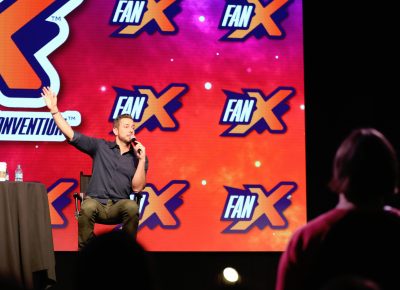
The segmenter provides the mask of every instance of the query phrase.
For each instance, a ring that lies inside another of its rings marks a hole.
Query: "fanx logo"
[[[109,120],[112,122],[118,115],[125,114],[130,114],[136,123],[136,127],[135,131],[138,132],[145,127],[151,131],[158,127],[164,131],[175,131],[180,127],[173,115],[182,105],[180,99],[188,90],[188,86],[185,84],[171,84],[158,94],[152,87],[146,86],[134,86],[134,90],[130,90],[114,87],[117,95]]]
[[[252,130],[256,130],[260,134],[267,129],[271,133],[285,133],[287,128],[285,123],[283,122],[282,117],[289,109],[289,107],[286,103],[295,93],[295,89],[290,87],[279,87],[269,95],[265,97],[261,90],[255,89],[243,89],[244,94],[236,93],[228,91],[224,91],[227,96],[227,99],[219,123],[225,125],[231,125],[228,129],[221,134],[221,136],[247,136]]]
[[[221,218],[222,221],[230,221],[231,223],[222,233],[245,233],[257,226],[260,230],[269,225],[272,229],[283,229],[288,226],[288,222],[283,213],[291,204],[291,196],[297,188],[297,184],[293,182],[281,182],[267,192],[262,185],[244,185],[244,190],[234,188],[225,186],[228,192],[228,194]]]
[[[121,26],[118,30],[114,32],[111,36],[116,37],[137,37],[142,31],[146,31],[150,34],[154,34],[157,30],[162,34],[176,34],[178,31],[178,27],[172,22],[172,18],[181,11],[179,4],[180,0],[117,0],[109,24]]]
[[[140,209],[141,215],[139,230],[146,226],[153,230],[157,225],[164,229],[174,229],[180,227],[180,222],[178,218],[175,214],[175,210],[183,204],[183,201],[181,197],[189,187],[189,182],[182,180],[175,180],[170,182],[163,188],[159,190],[152,184],[147,185],[143,192],[143,196]]]
[[[253,35],[258,39],[264,36],[266,36],[271,39],[283,39],[285,36],[284,30],[280,27],[280,23],[288,16],[285,10],[292,0],[270,0],[266,1],[260,0],[226,0],[226,4],[220,21],[219,29],[228,29],[230,31],[219,40],[230,41],[243,41]]]
[[[42,86],[50,86],[58,94],[60,84],[59,76],[47,57],[55,50],[64,43],[68,36],[69,30],[68,25],[64,17],[81,4],[83,0],[43,0],[39,1],[33,0],[5,0],[0,2],[0,81],[0,105],[8,107],[33,108],[43,107],[45,105],[40,94]]]

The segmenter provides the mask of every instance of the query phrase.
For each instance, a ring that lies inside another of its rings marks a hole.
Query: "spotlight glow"
[[[230,283],[236,283],[239,279],[239,275],[235,268],[229,267],[228,267],[223,270],[223,276],[226,281]]]
[[[207,183],[207,182],[204,178],[201,182],[201,183],[204,187]]]
[[[206,82],[204,85],[205,89],[210,90],[212,88],[212,84],[210,82]]]
[[[201,22],[204,22],[205,21],[205,17],[203,16],[199,16],[198,20]]]
[[[101,86],[100,90],[103,92],[105,92],[107,88],[105,87],[107,86]]]
[[[259,161],[255,161],[254,165],[256,166],[254,167],[260,167],[261,166],[261,162]]]
[[[305,105],[303,104],[301,104],[300,107],[301,110],[304,110],[305,109]]]

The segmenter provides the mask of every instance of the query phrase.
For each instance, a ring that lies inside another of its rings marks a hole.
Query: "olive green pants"
[[[132,237],[136,238],[137,228],[138,228],[139,216],[138,206],[135,201],[128,199],[120,200],[114,203],[112,200],[108,200],[106,205],[101,203],[95,199],[88,197],[86,197],[82,203],[78,221],[78,246],[81,250],[93,236],[94,227],[95,223],[108,224],[118,224],[122,223],[122,230],[126,232]]]

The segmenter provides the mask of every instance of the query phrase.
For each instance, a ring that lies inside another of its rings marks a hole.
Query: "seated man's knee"
[[[98,203],[96,200],[92,199],[85,199],[82,203],[80,213],[80,215],[92,216],[97,210]]]
[[[123,204],[122,206],[123,212],[130,216],[137,216],[139,214],[139,210],[138,206],[136,202],[131,200],[126,200]]]

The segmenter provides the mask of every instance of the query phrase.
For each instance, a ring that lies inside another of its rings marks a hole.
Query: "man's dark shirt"
[[[128,199],[132,191],[132,179],[136,171],[139,160],[136,156],[132,146],[129,151],[121,155],[119,146],[115,142],[109,142],[105,140],[86,136],[78,132],[74,132],[73,138],[69,143],[79,150],[91,156],[93,160],[92,171],[92,175],[86,192],[88,196],[98,199],[101,203],[106,203],[108,199],[115,201],[122,199]],[[148,160],[146,156],[145,170],[147,173],[148,165]]]

